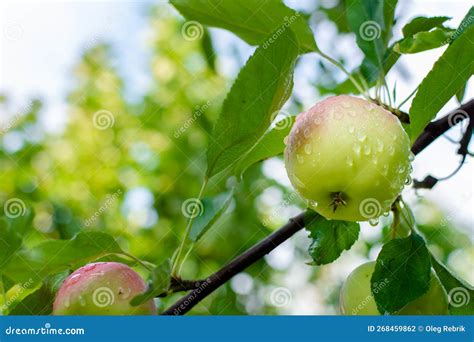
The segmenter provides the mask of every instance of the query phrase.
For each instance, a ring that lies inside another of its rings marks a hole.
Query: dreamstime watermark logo
[[[182,29],[183,30],[181,30],[183,38],[188,41],[193,41],[202,38],[204,31],[202,24],[197,21],[188,21],[183,24]]]
[[[290,290],[284,287],[278,287],[274,289],[273,289],[270,295],[270,302],[273,306],[278,307],[284,307],[290,305],[292,301],[292,294]]]
[[[359,34],[362,39],[366,41],[372,41],[381,37],[381,28],[379,24],[377,22],[373,21],[364,21],[359,28]]]
[[[174,309],[173,314],[174,315],[178,316],[192,304],[199,294],[203,292],[212,282],[213,281],[209,278],[204,281],[197,283],[197,287],[191,291],[184,301],[180,304],[180,306]]]
[[[469,118],[469,114],[466,111],[459,109],[453,112],[448,115],[448,123],[450,127],[457,125],[457,124],[466,120]]]
[[[3,33],[5,38],[10,41],[17,41],[21,39],[23,37],[24,31],[23,27],[18,23],[14,22],[8,22],[10,23],[6,23],[3,27]]]
[[[27,282],[21,284],[19,288],[12,296],[8,297],[8,298],[4,304],[0,307],[0,313],[3,312],[7,311],[20,297],[24,292],[34,284],[33,278],[29,278]]]
[[[26,215],[25,214],[27,209],[26,205],[21,199],[17,198],[12,198],[7,200],[4,204],[4,211],[6,216],[10,218],[15,218]]]
[[[196,198],[189,198],[184,201],[182,205],[181,210],[184,216],[188,218],[194,218],[203,214],[204,208],[202,201]]]
[[[44,327],[34,328],[29,327],[25,328],[18,328],[10,326],[5,329],[5,334],[8,335],[85,335],[85,328],[53,328],[49,322],[44,324]]]
[[[360,302],[356,307],[352,309],[352,315],[356,315],[360,312],[359,311],[364,309],[368,304],[374,301],[373,295],[372,294],[370,295],[369,295]],[[373,294],[377,294],[379,292],[385,287],[388,285],[389,281],[386,277],[385,279],[378,283],[374,283],[372,287],[372,292]]]
[[[95,289],[92,296],[92,300],[93,302],[96,306],[101,308],[109,306],[113,304],[115,300],[115,297],[113,292],[110,288],[106,287],[100,287],[96,289]]]
[[[467,305],[470,301],[470,294],[469,292],[466,288],[462,287],[456,287],[452,289],[451,289],[448,294],[448,300],[450,305],[457,308]]]
[[[104,213],[118,198],[122,193],[122,189],[121,191],[120,189],[111,195],[107,195],[107,197],[105,201],[97,211],[87,219],[84,221],[85,226],[89,226],[96,221],[98,217]]]
[[[288,112],[281,110],[277,111],[275,111],[271,116],[271,122],[272,122],[276,121],[273,126],[275,130],[284,130],[291,127],[292,123],[293,122],[292,117]]]
[[[262,45],[264,50],[265,49],[266,49],[280,37],[286,30],[288,28],[300,17],[299,13],[296,13],[290,17],[286,16],[284,17],[284,21],[282,25],[275,31],[274,32],[272,36],[266,39]]]
[[[106,110],[100,110],[96,112],[95,112],[93,116],[93,123],[94,127],[100,130],[105,130],[113,126],[115,122],[115,120],[114,116],[110,111]]]
[[[359,211],[362,216],[367,219],[374,219],[378,217],[382,214],[382,209],[381,205],[379,201],[373,198],[368,198],[363,200],[362,200],[359,206]]]
[[[173,135],[176,139],[180,137],[189,127],[194,124],[199,117],[203,115],[210,105],[210,101],[207,101],[204,105],[200,106],[198,105],[196,106],[192,116],[186,120],[184,124],[178,129],[175,131]]]
[[[463,20],[463,22],[461,24],[446,41],[445,44],[449,44],[459,37],[464,31],[464,30],[472,25],[474,21],[474,16],[470,15],[466,20]]]

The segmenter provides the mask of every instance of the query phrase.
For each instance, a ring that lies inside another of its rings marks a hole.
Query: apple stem
[[[346,206],[347,203],[346,202],[343,197],[343,193],[341,192],[336,192],[331,194],[333,199],[331,203],[330,202],[330,206],[332,206],[333,210],[333,212],[336,212],[337,208],[341,206],[341,205]]]

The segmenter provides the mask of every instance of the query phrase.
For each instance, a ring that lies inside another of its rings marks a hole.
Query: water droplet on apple
[[[349,156],[347,156],[346,159],[346,164],[349,166],[353,166],[353,159]]]
[[[297,160],[301,165],[304,161],[304,159],[300,154],[296,154]]]
[[[362,147],[358,144],[354,144],[356,145],[353,145],[353,151],[355,152],[356,156],[360,156],[361,148]]]
[[[357,135],[357,139],[361,142],[365,141],[366,139],[366,135],[364,133],[360,132],[358,132]]]
[[[310,144],[306,144],[304,147],[304,150],[307,155],[311,154],[312,150],[312,149]]]
[[[383,213],[384,218],[385,217],[388,217],[390,213],[391,212],[387,211]]]
[[[317,207],[318,206],[318,202],[311,200],[308,201],[308,206],[312,207],[313,208]]]
[[[379,222],[379,219],[377,218],[372,218],[369,220],[369,224],[372,226],[377,226]]]
[[[382,152],[384,148],[384,146],[383,142],[379,139],[377,139],[377,150],[378,152]]]
[[[289,140],[289,136],[288,135],[283,139],[285,140],[283,140],[285,145],[288,145]]]
[[[369,144],[365,144],[367,145],[364,145],[364,154],[366,155],[370,155],[371,151],[371,146]]]
[[[405,185],[410,185],[412,183],[412,179],[410,175],[408,175],[407,179],[405,181]]]
[[[86,306],[86,302],[84,297],[81,295],[79,297],[79,302],[80,306]]]
[[[398,169],[398,173],[401,174],[403,174],[405,171],[405,167],[402,165],[400,165]]]
[[[389,153],[392,157],[394,155],[395,151],[394,146],[390,146],[389,149]]]
[[[382,170],[382,175],[386,176],[388,173],[388,167],[387,165],[383,165]]]
[[[307,138],[310,136],[310,129],[308,128],[307,127],[304,131],[304,137]]]
[[[414,153],[412,152],[410,152],[409,159],[410,162],[414,161],[415,157]]]

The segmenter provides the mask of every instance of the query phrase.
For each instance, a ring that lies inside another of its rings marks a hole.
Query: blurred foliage
[[[203,40],[185,40],[182,34],[183,22],[156,7],[150,15],[151,87],[139,100],[127,101],[124,80],[113,64],[113,49],[107,45],[98,45],[85,51],[73,74],[73,88],[67,99],[67,125],[60,133],[47,133],[41,121],[43,110],[41,100],[35,99],[15,111],[8,106],[8,94],[2,95],[0,105],[9,110],[0,148],[0,203],[17,197],[34,210],[33,228],[23,234],[24,245],[30,247],[49,239],[69,239],[83,230],[105,231],[114,236],[121,248],[137,258],[157,264],[172,256],[183,234],[186,218],[182,212],[182,204],[187,199],[196,197],[200,189],[206,166],[205,150],[209,142],[209,134],[231,82],[215,70],[220,58],[213,55],[211,36],[206,34]],[[300,289],[300,296],[293,292],[293,300],[296,306],[302,295],[317,303],[324,303],[324,307],[316,309],[322,313],[337,313],[337,291],[342,279],[331,274],[346,260],[339,261],[325,268],[308,266],[306,233],[301,233],[287,243],[280,254],[263,259],[217,291],[193,310],[194,314],[262,314],[293,313],[273,304],[269,297],[275,287],[286,286]],[[286,221],[302,205],[299,199],[284,183],[278,182],[260,163],[247,170],[226,213],[206,236],[197,243],[183,270],[183,277],[193,279],[204,278]],[[460,253],[473,258],[472,247],[466,234],[458,230],[440,214],[434,220],[421,224],[420,228],[439,257],[466,275],[454,260]],[[11,314],[28,314],[27,308],[48,314],[51,303],[51,287],[43,285],[38,292],[46,302],[40,303],[37,297],[27,297]],[[380,245],[360,239],[350,253],[362,260]],[[235,180],[214,178],[209,185],[207,196],[229,190]],[[335,20],[340,32],[347,32],[347,23],[339,14],[341,5],[324,10],[329,19]],[[175,294],[159,301],[159,307],[165,308],[182,294]],[[4,291],[14,290],[15,283],[4,277],[1,283]],[[50,277],[54,286],[66,275],[62,272]],[[288,108],[299,110],[302,105],[292,97]],[[279,158],[274,158],[268,168],[283,167]],[[104,129],[97,117],[103,114],[109,126]],[[122,260],[115,256],[100,260]],[[136,267],[145,276],[144,268]]]

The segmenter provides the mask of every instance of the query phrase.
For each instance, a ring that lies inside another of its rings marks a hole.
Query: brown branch
[[[304,213],[302,213],[291,219],[288,223],[234,259],[200,284],[200,286],[194,289],[184,296],[161,314],[165,315],[183,315],[193,308],[197,304],[222,285],[239,273],[269,253],[304,227]],[[467,118],[461,115],[458,120],[453,121],[455,113],[457,113],[461,110],[467,113],[471,122],[474,110],[474,100],[472,100],[463,105],[457,110],[450,113],[444,117],[429,124],[425,130],[415,142],[412,147],[412,152],[417,155],[440,136],[456,124]]]

